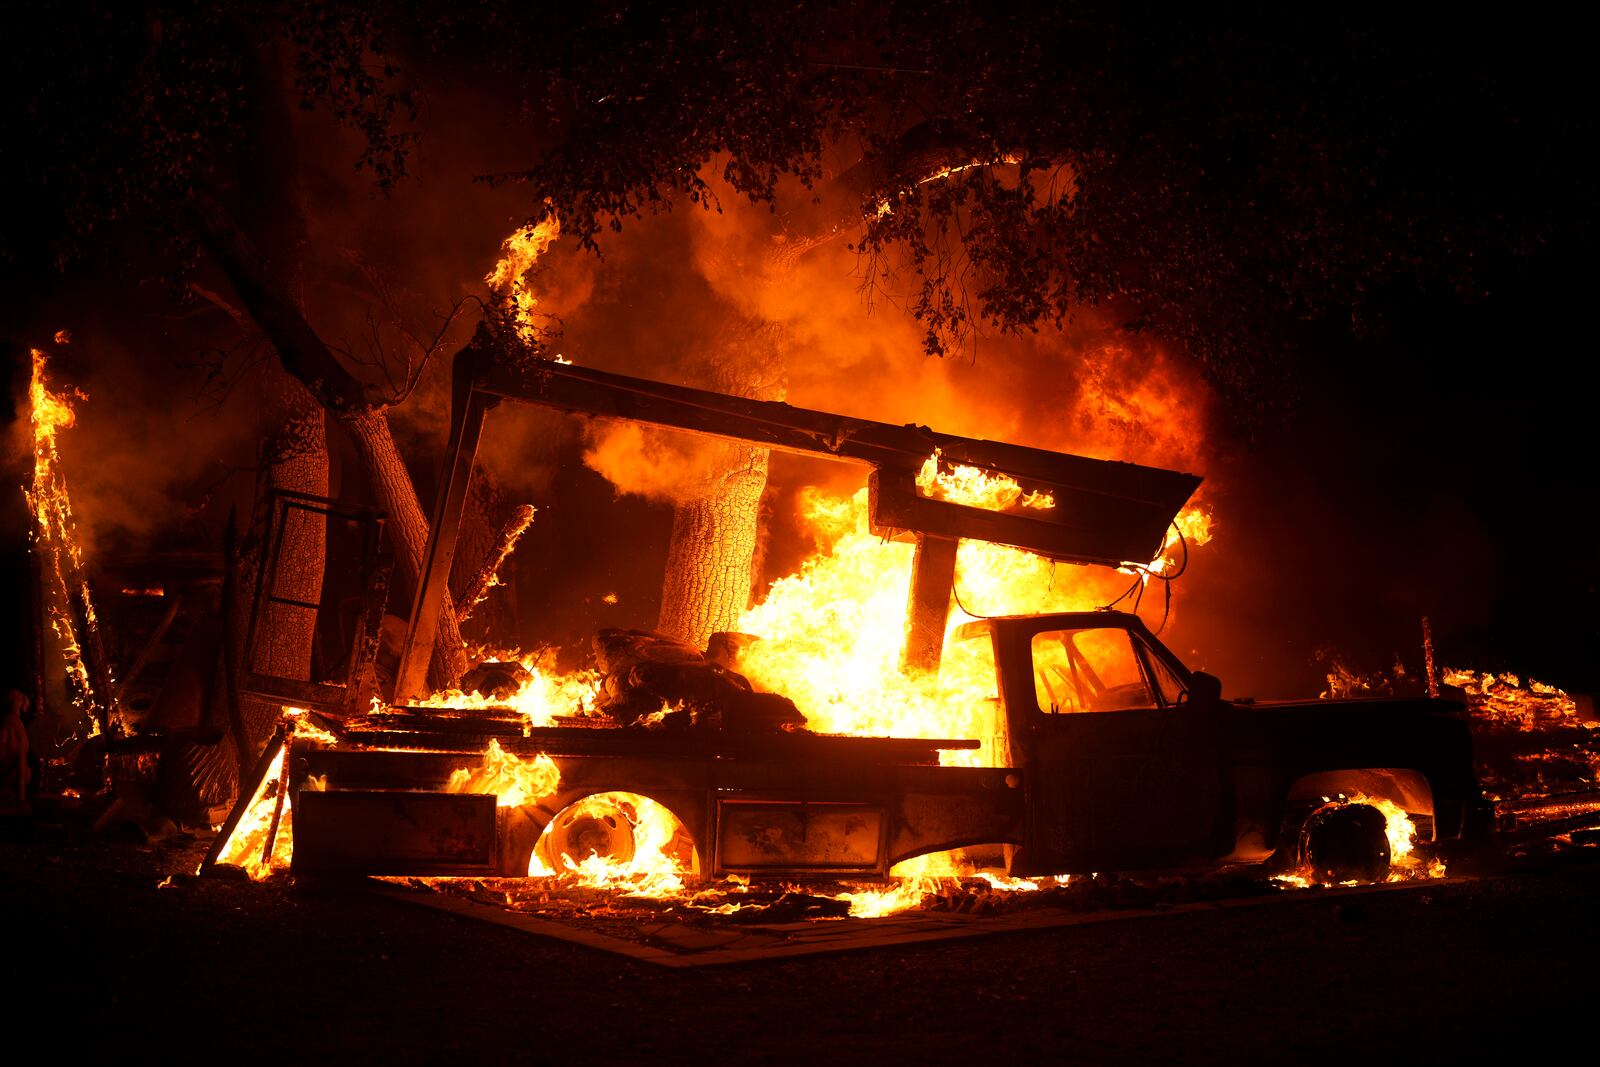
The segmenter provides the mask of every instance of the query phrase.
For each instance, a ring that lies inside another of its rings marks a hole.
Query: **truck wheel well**
[[[1352,796],[1359,794],[1391,801],[1409,814],[1434,816],[1434,805],[1432,788],[1425,777],[1415,770],[1396,768],[1360,768],[1324,771],[1302,776],[1291,784],[1286,799],[1288,808],[1293,809],[1303,804],[1342,794]]]
[[[698,874],[702,869],[701,847],[688,822],[668,805],[646,794],[621,791],[602,791],[573,798],[549,819],[532,850],[533,864],[543,864],[546,870],[556,869],[547,846],[556,831],[576,818],[605,819],[609,814],[615,818],[626,819],[629,824],[629,843],[630,859],[633,848],[657,850],[663,855],[675,858],[688,874]]]

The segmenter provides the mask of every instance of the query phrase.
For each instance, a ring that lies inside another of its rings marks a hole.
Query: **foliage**
[[[1430,17],[1362,11],[1092,3],[1000,6],[941,0],[727,2],[532,4],[501,0],[226,0],[129,5],[80,0],[16,57],[0,134],[28,166],[8,168],[5,194],[35,207],[0,226],[0,251],[73,253],[104,223],[131,215],[167,217],[237,149],[250,103],[246,70],[266,50],[285,50],[301,106],[323,107],[362,136],[361,164],[381,189],[403,179],[427,85],[480,85],[486,103],[545,131],[524,169],[485,180],[526,182],[531,214],[556,210],[566,233],[592,247],[631,218],[687,201],[717,209],[714,179],[772,210],[775,235],[852,231],[875,285],[903,288],[935,354],[983,330],[1019,331],[1062,321],[1088,305],[1114,310],[1126,324],[1183,344],[1238,403],[1269,404],[1287,327],[1300,318],[1374,326],[1395,294],[1424,291],[1478,299],[1496,270],[1559,237],[1588,242],[1594,179],[1577,157],[1592,136],[1576,36],[1504,25],[1443,27]]]

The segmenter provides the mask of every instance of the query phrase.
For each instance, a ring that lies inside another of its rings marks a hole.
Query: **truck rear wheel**
[[[551,870],[559,873],[576,866],[591,856],[623,865],[633,858],[636,846],[632,814],[623,803],[602,795],[587,798],[566,808],[553,819],[537,846],[541,857]]]
[[[1301,860],[1315,881],[1335,884],[1351,882],[1381,882],[1387,878],[1392,861],[1384,814],[1372,805],[1346,802],[1341,800],[1328,803],[1313,811],[1302,826],[1300,837]]]

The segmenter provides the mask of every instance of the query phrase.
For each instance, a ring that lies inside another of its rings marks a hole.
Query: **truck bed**
[[[772,762],[883,765],[938,765],[941,750],[975,750],[981,743],[970,739],[867,737],[796,732],[746,733],[697,729],[652,729],[621,726],[602,717],[562,717],[557,725],[527,729],[525,717],[510,710],[396,707],[345,721],[338,732],[345,743],[369,748],[480,753],[492,739],[519,755],[646,757],[664,759],[720,758]]]

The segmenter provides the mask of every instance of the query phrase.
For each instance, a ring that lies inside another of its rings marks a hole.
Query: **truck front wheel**
[[[1381,882],[1387,878],[1391,864],[1391,853],[1384,813],[1371,805],[1338,800],[1326,804],[1312,812],[1302,826],[1300,837],[1301,862],[1315,881],[1332,884]]]

